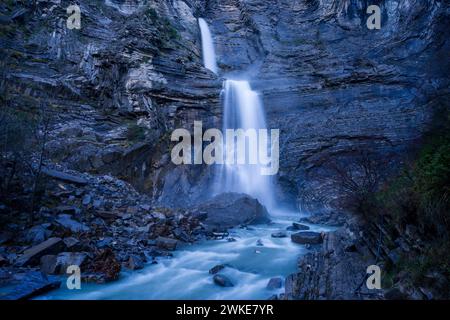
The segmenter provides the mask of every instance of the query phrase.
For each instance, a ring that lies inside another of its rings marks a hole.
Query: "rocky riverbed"
[[[241,194],[223,194],[198,206],[187,209],[179,209],[155,207],[147,196],[139,193],[129,184],[110,176],[94,176],[87,174],[81,174],[55,167],[43,169],[43,174],[48,178],[46,193],[43,198],[44,204],[30,222],[30,216],[7,206],[2,207],[2,228],[0,245],[2,298],[7,299],[28,298],[59,286],[60,281],[56,275],[67,276],[66,271],[68,266],[75,265],[80,267],[82,282],[104,283],[117,280],[122,269],[135,270],[141,269],[148,263],[157,263],[157,257],[171,257],[178,246],[184,246],[196,242],[227,237],[228,228],[271,221],[267,211],[257,200]]]

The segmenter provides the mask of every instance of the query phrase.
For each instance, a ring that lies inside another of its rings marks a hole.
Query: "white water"
[[[258,93],[252,90],[248,81],[242,80],[225,80],[223,91],[223,133],[228,129],[254,129],[257,133],[259,129],[266,129],[266,124],[264,110],[261,98]],[[274,208],[273,193],[274,195],[272,176],[264,175],[261,174],[262,165],[258,162],[257,164],[248,164],[250,150],[247,142],[245,153],[247,157],[247,164],[233,164],[225,163],[218,171],[218,181],[216,182],[221,192],[236,192],[248,194],[256,198],[269,209]],[[232,158],[236,158],[236,151],[237,145],[234,143],[234,149],[230,150],[225,149],[225,153],[230,153]]]
[[[258,93],[252,90],[249,82],[245,80],[233,80],[229,79],[224,81],[222,93],[223,101],[223,133],[228,129],[253,129],[257,131],[259,129],[266,129],[266,124],[263,103]],[[256,198],[268,208],[274,208],[273,191],[273,180],[271,176],[261,174],[262,165],[258,164],[248,164],[250,149],[247,143],[245,152],[247,159],[246,164],[232,164],[226,163],[216,170],[215,193],[232,192],[244,193]],[[205,67],[217,73],[216,56],[212,36],[207,23],[204,19],[198,18],[201,32],[203,58]],[[237,146],[235,143],[234,148],[230,150],[224,150],[226,154],[230,154],[233,159],[236,159],[237,154],[236,150]]]
[[[158,264],[154,265],[150,264],[141,270],[132,272],[125,270],[118,281],[100,285],[82,283],[81,290],[67,290],[64,280],[61,288],[38,298],[39,299],[79,299],[83,300],[100,299],[152,300],[165,299],[170,300],[183,299],[202,300],[206,299],[213,300],[253,299],[257,300],[266,299],[272,295],[284,292],[284,288],[270,290],[266,288],[268,281],[273,277],[280,277],[284,280],[287,275],[296,271],[297,258],[306,252],[304,246],[292,243],[290,237],[282,238],[272,238],[270,233],[286,229],[293,219],[298,220],[298,213],[279,213],[276,223],[265,225],[259,225],[246,229],[232,229],[229,234],[237,241],[231,242],[224,240],[205,241],[191,246],[187,245],[175,251],[173,258],[158,258]],[[225,264],[230,265],[219,273],[225,275],[233,282],[234,287],[222,288],[213,283],[213,276],[207,271],[218,264]],[[327,230],[316,226],[311,226],[312,231],[322,231]],[[257,246],[258,239],[262,242],[263,246]]]
[[[218,70],[216,59],[215,51],[212,36],[208,26],[205,20],[200,17],[198,20],[201,33],[202,43],[202,51],[204,66],[208,69],[217,74]]]

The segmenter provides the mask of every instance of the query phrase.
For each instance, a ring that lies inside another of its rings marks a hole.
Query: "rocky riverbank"
[[[67,266],[76,265],[80,267],[82,281],[100,283],[117,280],[122,268],[134,270],[142,269],[145,263],[157,263],[155,258],[159,256],[170,256],[177,246],[189,244],[202,239],[214,239],[223,235],[229,227],[261,221],[268,221],[267,212],[255,199],[239,194],[223,195],[220,202],[207,202],[198,208],[178,209],[156,207],[147,196],[139,193],[128,183],[108,175],[89,175],[55,167],[43,169],[42,173],[47,179],[45,193],[41,197],[42,206],[31,218],[28,212],[18,210],[21,206],[14,208],[14,202],[19,203],[29,198],[27,194],[17,195],[15,201],[1,207],[1,216],[2,228],[0,235],[1,286],[10,286],[6,291],[1,291],[1,298],[8,299],[27,298],[55,288],[59,282],[57,275],[66,275]],[[237,213],[227,215],[232,221],[218,229],[216,223],[224,211]],[[243,210],[248,216],[237,214]]]
[[[290,275],[286,278],[285,293],[282,298],[289,300],[348,299],[383,299],[383,290],[368,290],[365,283],[366,270],[369,265],[376,264],[376,258],[370,248],[365,242],[358,224],[348,216],[345,217],[343,213],[324,215],[307,220],[319,221],[325,224],[330,223],[336,227],[336,219],[347,220],[334,231],[324,234],[322,243],[300,258],[298,262],[298,272]]]
[[[422,275],[425,280],[420,286],[413,282],[411,271],[392,273],[393,269],[401,264],[401,256],[406,253],[415,254],[418,264],[427,245],[415,227],[410,226],[405,234],[398,231],[388,231],[387,223],[365,223],[353,214],[332,212],[334,213],[317,215],[301,220],[310,223],[316,223],[335,226],[336,230],[323,234],[323,242],[319,245],[311,247],[309,252],[298,259],[298,271],[286,277],[285,284],[285,293],[278,296],[279,299],[294,300],[340,300],[344,299],[359,300],[371,299],[414,300],[447,299],[448,295],[449,281],[443,273],[437,272],[428,272]],[[368,276],[367,269],[370,265],[378,265],[381,270],[381,289],[368,289],[366,282]]]
[[[170,255],[179,242],[190,243],[203,236],[202,229],[197,218],[189,212],[164,208],[155,208],[148,197],[139,193],[129,184],[111,176],[99,176],[45,169],[47,187],[42,199],[42,205],[30,221],[30,213],[17,210],[13,206],[2,205],[2,224],[0,254],[2,265],[2,286],[17,282],[26,289],[26,282],[32,287],[36,277],[36,271],[53,275],[65,274],[68,265],[80,265],[83,281],[104,282],[115,280],[119,277],[121,268],[138,269],[143,267],[144,263],[162,255]],[[48,283],[42,278],[40,285],[36,285],[36,293],[53,286],[47,287]],[[26,194],[15,200],[19,202],[28,199]],[[22,297],[28,297],[30,293],[25,289]],[[18,292],[12,297],[21,297]],[[5,299],[11,294],[7,293]]]

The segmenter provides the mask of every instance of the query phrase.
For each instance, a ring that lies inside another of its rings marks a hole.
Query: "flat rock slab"
[[[82,232],[86,232],[90,230],[90,228],[83,224],[77,221],[72,219],[70,215],[66,214],[60,214],[56,220],[56,222],[65,228],[69,229],[70,230],[75,233]]]
[[[53,254],[57,254],[63,250],[65,246],[61,238],[54,237],[50,238],[43,242],[24,251],[23,255],[18,258],[15,264],[18,266],[25,266],[37,264],[40,262],[40,258],[45,255]]]
[[[40,272],[34,271],[30,271],[25,274],[20,280],[14,280],[14,282],[19,282],[15,285],[12,285],[10,290],[4,293],[0,298],[0,299],[5,300],[26,300],[60,287],[61,283],[58,277],[53,276],[49,276],[45,277]]]
[[[87,185],[88,181],[85,179],[81,177],[76,176],[56,170],[45,168],[43,170],[42,168],[42,173],[47,176],[55,179],[79,185]]]
[[[321,244],[323,240],[322,235],[321,233],[309,231],[300,231],[302,232],[295,233],[291,235],[291,239],[294,243],[303,244]]]

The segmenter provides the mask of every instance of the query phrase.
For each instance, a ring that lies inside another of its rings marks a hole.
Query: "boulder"
[[[63,239],[63,241],[67,249],[67,251],[72,252],[78,251],[82,249],[82,248],[81,244],[79,240],[73,237],[67,237]]]
[[[282,278],[278,277],[275,277],[270,279],[267,285],[267,289],[271,290],[278,289],[282,287]]]
[[[271,237],[276,238],[283,238],[287,237],[287,236],[286,232],[280,231],[281,232],[276,232],[271,234]]]
[[[216,274],[225,268],[225,266],[220,264],[221,265],[217,265],[210,269],[209,272],[211,274]]]
[[[26,241],[27,241],[33,244],[37,244],[42,242],[49,238],[51,236],[52,232],[53,231],[47,230],[46,225],[36,225],[29,229],[25,237]]]
[[[92,198],[90,194],[86,194],[83,198],[82,201],[82,205],[85,206],[89,205],[91,202]]]
[[[57,273],[64,274],[69,266],[74,265],[78,266],[81,268],[83,267],[87,260],[87,254],[85,253],[73,252],[64,252],[57,255],[56,260],[55,273]]]
[[[310,228],[310,227],[306,225],[294,222],[293,221],[292,225],[295,230],[302,230],[300,231],[309,230]]]
[[[255,199],[245,194],[233,193],[223,193],[197,206],[193,211],[205,213],[206,217],[203,222],[205,226],[212,230],[223,230],[240,225],[249,224],[268,223],[270,220],[266,208]]]
[[[60,287],[61,283],[58,277],[52,276],[44,276],[41,272],[35,271],[31,271],[21,275],[20,279],[14,279],[5,293],[1,298],[3,300],[26,300],[55,289]]]
[[[57,255],[46,255],[41,258],[41,271],[46,274],[62,274],[66,273],[67,268],[72,265],[76,265],[80,267],[80,268],[84,266],[87,260],[87,253],[69,252],[63,252]]]
[[[170,238],[163,237],[159,236],[156,240],[156,246],[161,249],[170,250],[175,250],[178,242],[177,240]]]
[[[42,256],[40,260],[40,270],[45,274],[55,274],[56,266],[56,260],[57,256],[55,255],[44,255],[46,256]]]
[[[323,239],[321,233],[309,231],[300,231],[302,232],[295,233],[291,235],[291,239],[294,243],[303,244],[318,244],[322,243]]]
[[[55,221],[65,228],[70,230],[75,233],[84,232],[86,232],[90,230],[87,226],[77,221],[72,219],[70,215],[66,214],[60,214],[57,220]]]
[[[104,249],[102,248],[110,247],[112,246],[113,238],[111,237],[106,237],[102,239],[101,239],[96,242],[96,247],[99,248]]]
[[[230,279],[224,275],[215,274],[213,278],[214,283],[222,287],[233,287],[234,285]]]
[[[43,242],[24,251],[24,253],[17,259],[15,264],[18,266],[28,266],[35,265],[39,263],[42,256],[50,254],[56,254],[64,250],[65,245],[61,238],[54,237],[47,240]]]

